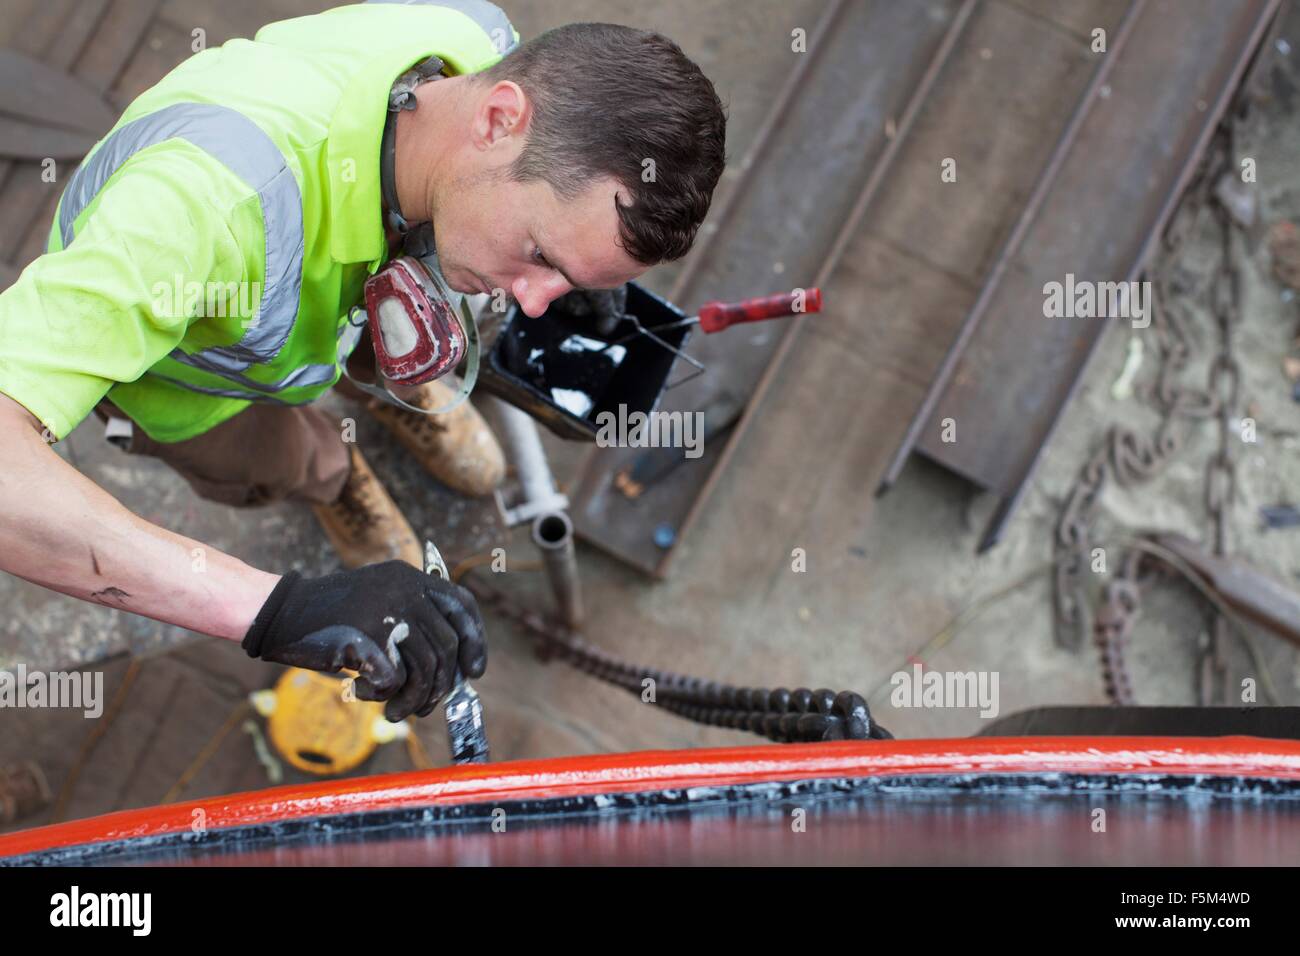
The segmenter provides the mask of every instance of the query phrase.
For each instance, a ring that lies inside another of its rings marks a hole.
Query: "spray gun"
[[[484,723],[481,701],[477,694],[457,667],[454,687],[444,702],[444,711],[447,725],[451,758],[454,763],[487,763],[489,756],[489,750]],[[432,541],[426,539],[424,555],[425,573],[450,581],[450,576],[442,556]]]

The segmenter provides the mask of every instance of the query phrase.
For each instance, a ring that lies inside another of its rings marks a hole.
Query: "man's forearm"
[[[32,416],[6,396],[0,394],[0,441],[6,452],[0,460],[0,569],[62,593],[226,639],[241,640],[279,578],[208,546],[142,520],[60,458],[44,441]]]

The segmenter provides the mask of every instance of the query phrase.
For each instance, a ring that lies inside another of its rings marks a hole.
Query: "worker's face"
[[[484,92],[473,113],[473,125],[455,163],[457,176],[437,189],[433,223],[441,268],[451,288],[464,293],[484,292],[514,298],[527,316],[540,317],[551,301],[575,288],[614,289],[642,274],[648,267],[630,257],[620,245],[615,197],[628,198],[614,179],[597,180],[572,200],[561,199],[545,181],[511,182],[505,173],[523,146],[530,110],[521,90],[513,83],[502,82]]]

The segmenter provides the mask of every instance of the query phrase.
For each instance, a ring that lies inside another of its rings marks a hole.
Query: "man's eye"
[[[533,257],[534,261],[543,266],[551,269],[551,265],[539,248],[535,247],[533,251]]]

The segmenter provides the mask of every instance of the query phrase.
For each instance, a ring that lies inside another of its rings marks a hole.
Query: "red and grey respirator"
[[[437,414],[452,410],[466,399],[476,383],[479,361],[479,341],[475,323],[463,296],[452,291],[443,279],[434,254],[421,258],[402,256],[389,262],[363,284],[364,305],[353,308],[339,344],[340,364],[350,381],[364,391],[390,403],[423,414]],[[409,404],[388,391],[381,380],[389,380],[402,385],[419,385],[444,376],[453,371],[464,359],[466,364],[465,377],[453,400],[440,408],[424,409]],[[381,382],[375,385],[357,381],[348,373],[346,358],[354,349],[364,328],[369,329]]]

